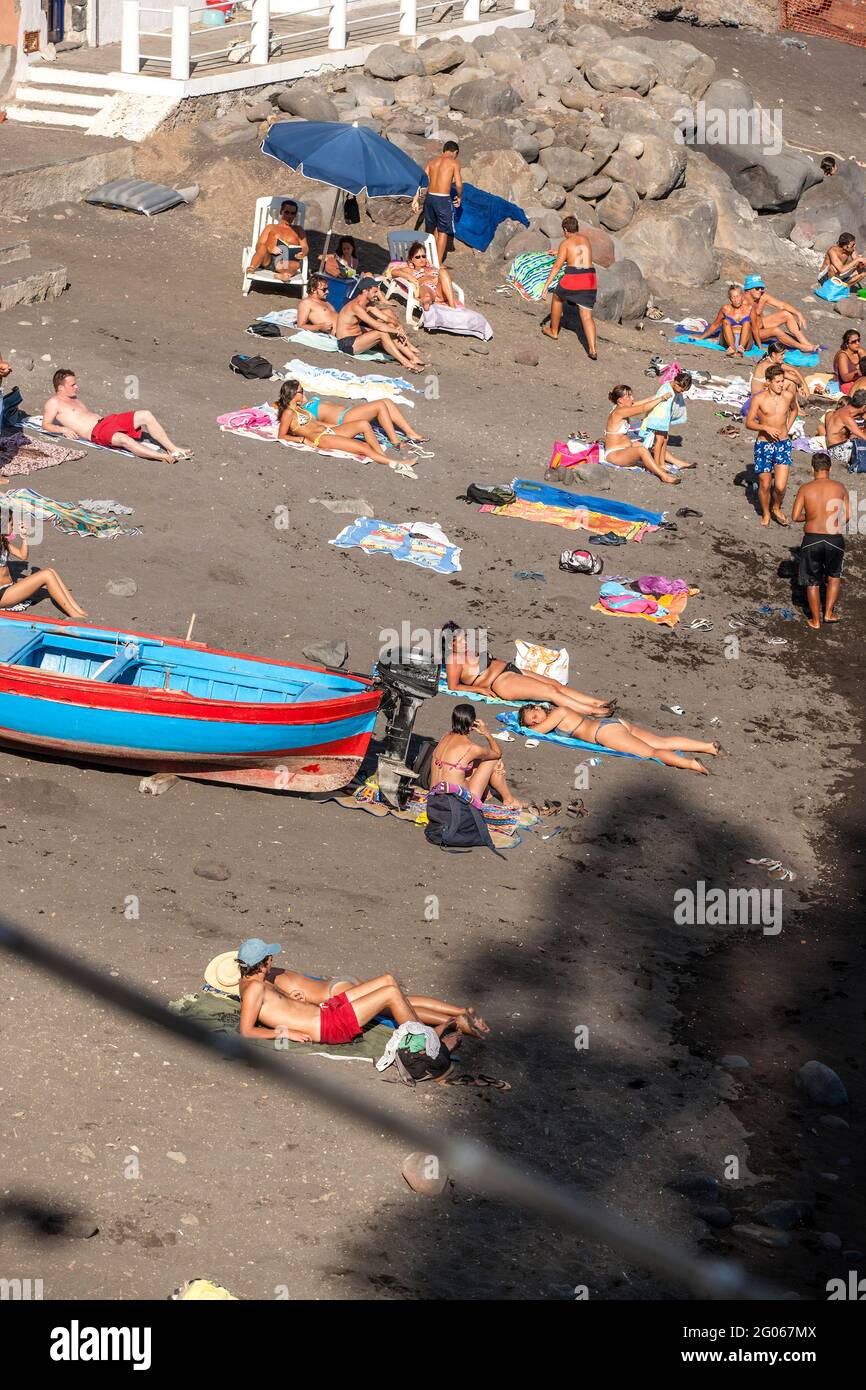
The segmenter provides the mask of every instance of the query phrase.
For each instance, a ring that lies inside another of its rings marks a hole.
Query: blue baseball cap
[[[763,279],[760,275],[749,275],[744,282],[744,289],[749,290],[756,288],[765,288],[765,283]]]
[[[249,938],[242,943],[237,952],[237,958],[240,963],[246,966],[255,966],[269,956],[274,956],[280,953],[282,949],[278,943],[268,944],[259,938]]]

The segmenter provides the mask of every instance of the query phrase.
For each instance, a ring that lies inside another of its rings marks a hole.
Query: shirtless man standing
[[[372,278],[363,278],[356,294],[343,306],[337,317],[335,333],[340,350],[350,355],[380,346],[395,359],[413,373],[420,373],[423,368],[423,361],[404,333],[390,328],[370,310],[376,305],[380,287]]]
[[[461,203],[463,191],[462,173],[459,158],[459,145],[452,140],[444,144],[442,154],[430,159],[424,170],[428,181],[424,203],[425,231],[434,234],[440,267],[444,264],[447,250],[448,237],[454,233],[454,213]],[[420,189],[413,201],[413,211],[417,214],[420,210]]]
[[[442,1039],[449,1050],[458,1044],[461,1035],[483,1037],[490,1033],[487,1025],[473,1010],[423,996],[406,996],[389,973],[355,985],[340,981],[346,987],[335,994],[327,985],[290,972],[272,971],[271,962],[282,948],[255,938],[243,942],[237,954],[240,970],[239,988],[241,1001],[240,1036],[250,1038],[287,1038],[295,1042],[336,1044],[351,1042],[379,1014],[389,1012],[397,1024],[419,1020],[441,1033],[453,1023],[458,1032]]]
[[[799,488],[792,512],[792,522],[805,521],[804,536],[800,551],[799,571],[800,583],[805,587],[809,609],[808,626],[816,631],[821,625],[821,584],[825,585],[824,623],[841,621],[834,611],[840,591],[845,549],[844,527],[850,521],[850,500],[845,487],[830,478],[831,461],[828,453],[818,452],[811,457],[815,478]]]
[[[752,333],[756,346],[762,347],[766,338],[774,337],[786,346],[796,348],[804,352],[816,351],[816,345],[808,341],[804,335],[806,324],[805,316],[793,306],[770,295],[760,274],[746,277],[744,284],[747,295],[747,303],[750,307],[750,321]]]
[[[281,204],[279,221],[268,223],[264,228],[258,240],[253,258],[247,269],[248,275],[259,269],[272,269],[280,281],[289,281],[299,272],[303,260],[309,254],[307,237],[303,230],[295,228],[293,224],[298,211],[297,204],[290,199]]]
[[[785,493],[792,456],[790,429],[797,414],[796,386],[787,381],[781,366],[771,366],[766,373],[766,389],[753,397],[746,418],[746,427],[759,435],[754,444],[754,466],[757,477],[762,526],[767,527],[772,516],[781,526],[788,526],[781,509]],[[775,492],[775,499],[771,508],[771,487]]]
[[[551,307],[549,327],[541,329],[543,333],[554,340],[558,338],[565,303],[575,304],[578,310],[586,341],[588,355],[591,360],[597,360],[596,335],[593,312],[597,296],[597,278],[592,259],[592,247],[587,237],[579,232],[579,221],[571,215],[561,221],[564,236],[541,296],[544,301],[550,292],[550,285],[562,267],[566,268],[555,291]]]
[[[826,414],[824,418],[825,430],[828,452],[831,462],[847,466],[853,455],[853,439],[866,441],[866,434],[861,423],[866,407],[866,390],[858,390]]]
[[[172,463],[193,458],[192,451],[175,445],[154,415],[148,410],[137,410],[100,417],[79,399],[76,374],[70,369],[58,369],[53,376],[54,395],[45,403],[41,425],[45,432],[74,440],[79,439],[110,448],[125,449],[139,458]],[[162,447],[158,449],[139,443],[143,430]]]
[[[336,332],[337,318],[337,311],[327,302],[329,289],[328,281],[325,275],[315,272],[309,278],[307,285],[307,295],[299,303],[297,321],[298,328],[313,332],[332,335]]]

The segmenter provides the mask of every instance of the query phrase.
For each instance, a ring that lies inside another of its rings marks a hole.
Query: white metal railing
[[[193,40],[211,34],[211,29],[195,28],[194,16],[213,12],[214,6],[174,4],[169,8],[149,5],[140,0],[122,0],[121,72],[139,74],[142,60],[167,64],[172,79],[187,81],[193,65],[205,59],[226,58],[238,48],[237,37],[225,45],[200,51],[193,49]],[[278,17],[323,17],[324,22],[302,30],[293,29],[282,36],[284,43],[310,39],[320,42],[326,37],[328,50],[346,50],[349,40],[349,0],[319,0],[318,4],[288,11]],[[249,29],[249,40],[235,59],[253,66],[267,65],[271,50],[271,0],[244,0],[250,16],[218,26],[220,34],[228,30]],[[416,0],[391,0],[388,9],[371,14],[352,14],[352,27],[394,18],[400,37],[413,37],[418,31],[419,17],[432,11],[439,3],[420,3]],[[466,24],[480,21],[480,0],[462,0],[462,17]],[[169,45],[163,53],[144,52],[141,39],[161,39]],[[532,0],[510,0],[515,10],[526,11],[532,7]],[[146,16],[149,25],[164,20],[161,28],[141,27]]]

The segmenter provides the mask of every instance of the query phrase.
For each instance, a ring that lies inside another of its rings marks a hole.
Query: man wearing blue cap
[[[808,341],[804,335],[806,324],[805,316],[792,305],[769,294],[761,275],[749,275],[743,284],[750,307],[750,322],[756,346],[762,347],[766,338],[775,338],[786,346],[810,353],[816,351],[816,345]]]
[[[240,971],[239,988],[241,1002],[240,1033],[245,1038],[284,1038],[298,1042],[336,1045],[351,1042],[380,1014],[389,1013],[397,1024],[420,1021],[434,1027],[447,1047],[453,1047],[461,1035],[484,1037],[490,1029],[473,1010],[425,996],[406,996],[391,974],[356,984],[347,984],[340,992],[332,993],[326,984],[293,973],[271,970],[271,961],[283,948],[254,937],[243,942],[236,953]]]

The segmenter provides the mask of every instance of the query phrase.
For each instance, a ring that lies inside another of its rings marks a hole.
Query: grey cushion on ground
[[[128,178],[121,178],[104,185],[87,196],[84,201],[91,204],[120,208],[149,216],[159,213],[181,204],[185,201],[178,191],[167,186]]]
[[[720,254],[713,248],[717,225],[717,211],[712,196],[686,189],[678,189],[662,202],[643,202],[630,226],[620,235],[627,256],[635,261],[646,276],[656,281],[669,280],[681,285],[698,286],[714,283],[719,277]]]

